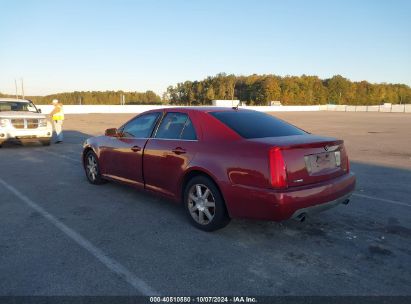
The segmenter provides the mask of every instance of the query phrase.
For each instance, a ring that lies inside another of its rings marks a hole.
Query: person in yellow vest
[[[53,99],[52,104],[54,108],[50,114],[53,124],[56,135],[56,139],[55,143],[61,143],[63,140],[63,129],[62,131],[64,118],[63,106],[57,99]]]

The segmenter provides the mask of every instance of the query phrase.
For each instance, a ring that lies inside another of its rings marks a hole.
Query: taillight
[[[345,159],[345,164],[346,162],[345,169],[348,174],[350,171],[350,163],[349,159],[348,154],[345,148],[345,147],[344,143],[341,148],[342,154],[343,152],[343,156]]]
[[[269,153],[270,173],[271,181],[271,185],[276,188],[286,188],[287,186],[287,182],[286,165],[281,151],[280,148],[276,147],[277,148],[272,148]]]

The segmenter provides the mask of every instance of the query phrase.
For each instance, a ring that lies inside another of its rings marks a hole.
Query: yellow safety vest
[[[53,114],[52,119],[55,121],[64,120],[64,115],[63,111],[62,106],[58,105],[59,111]]]

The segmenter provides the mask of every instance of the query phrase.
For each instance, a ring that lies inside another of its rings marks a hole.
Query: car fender
[[[87,151],[91,149],[99,158],[100,155],[97,143],[92,139],[94,138],[90,138],[86,140],[83,145],[82,158],[82,162],[84,165],[84,161],[86,152]]]
[[[184,191],[183,187],[187,181],[186,179],[191,173],[196,172],[208,176],[216,185],[220,191],[221,194],[227,206],[227,203],[225,197],[225,192],[226,186],[229,181],[220,178],[215,174],[209,170],[205,168],[205,166],[194,165],[187,168],[184,173],[181,177],[179,181],[179,186],[180,192],[177,197],[182,199],[180,200],[183,201]],[[229,208],[228,205],[227,208]]]

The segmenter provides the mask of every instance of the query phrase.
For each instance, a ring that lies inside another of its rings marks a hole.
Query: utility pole
[[[21,85],[22,95],[22,99],[25,99],[24,87],[23,78],[21,78]]]
[[[15,78],[15,91],[16,99],[18,99],[18,92],[17,85],[17,81]]]

